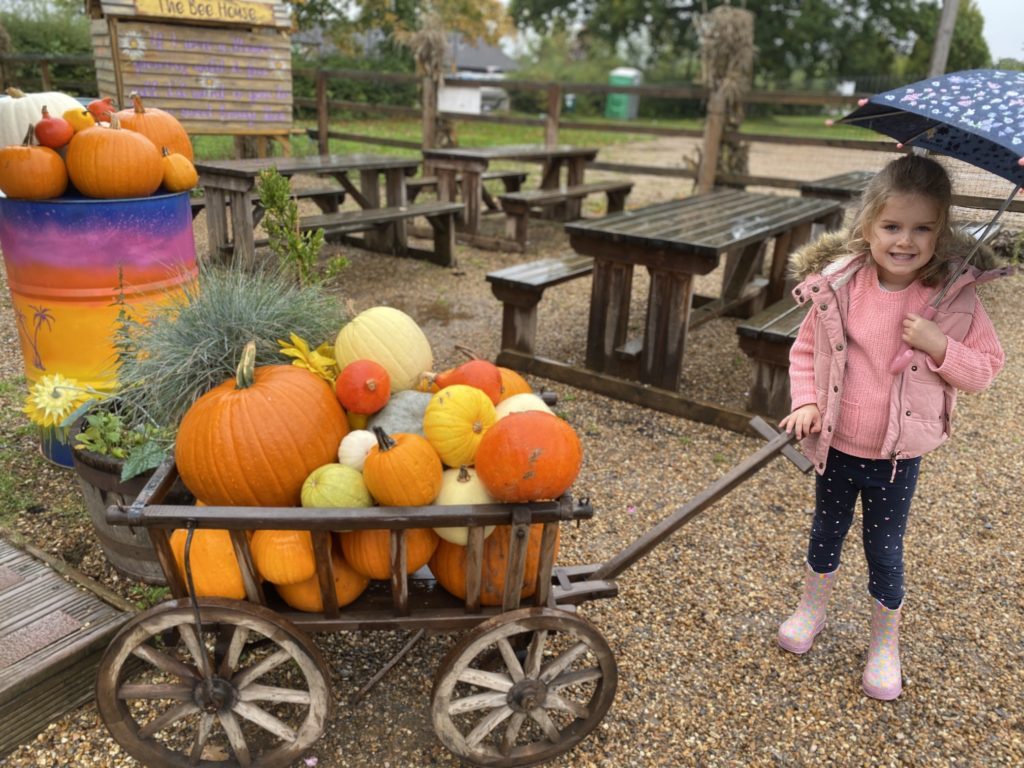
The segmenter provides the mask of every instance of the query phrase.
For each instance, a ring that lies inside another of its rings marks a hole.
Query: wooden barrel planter
[[[77,449],[72,451],[73,464],[94,529],[107,559],[120,574],[151,584],[166,584],[166,580],[148,533],[144,527],[114,526],[106,522],[106,508],[111,505],[130,505],[141,491],[153,472],[143,474],[126,481],[121,480],[123,461],[113,457],[85,450]],[[167,504],[193,504],[194,498],[179,480],[174,485],[165,500]]]

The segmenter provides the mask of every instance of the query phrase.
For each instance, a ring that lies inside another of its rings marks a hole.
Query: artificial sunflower
[[[322,344],[314,350],[310,350],[308,342],[292,332],[290,336],[290,343],[281,340],[277,340],[281,348],[281,353],[294,359],[291,364],[309,370],[323,379],[332,386],[338,374],[338,368],[333,352],[333,346],[327,343]]]
[[[30,387],[23,411],[33,423],[45,428],[58,427],[78,408],[93,397],[91,391],[74,379],[56,373],[44,376]]]

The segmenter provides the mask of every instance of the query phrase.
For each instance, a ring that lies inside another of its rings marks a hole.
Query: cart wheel
[[[207,598],[198,600],[203,632],[197,632],[191,600],[167,601],[139,615],[125,625],[107,649],[99,665],[96,698],[100,715],[116,741],[142,764],[155,768],[248,766],[252,768],[276,768],[292,764],[322,734],[331,704],[326,665],[312,641],[291,623],[263,606],[225,599]]]
[[[597,726],[611,705],[617,685],[617,666],[611,650],[597,628],[580,616],[552,608],[527,608],[501,614],[479,625],[458,642],[441,664],[432,692],[432,718],[435,731],[443,744],[459,758],[472,765],[502,768],[525,766],[547,761],[571,749]],[[499,658],[498,668],[482,668],[481,663]],[[516,652],[515,645],[523,639],[525,651]]]

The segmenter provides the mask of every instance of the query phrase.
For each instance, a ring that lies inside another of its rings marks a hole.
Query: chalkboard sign
[[[214,134],[287,136],[292,126],[292,85],[289,13],[284,3],[273,0],[88,0],[91,17],[91,34],[96,64],[98,96],[113,95],[120,106],[128,106],[131,92],[138,92],[146,105],[168,110],[193,134]]]

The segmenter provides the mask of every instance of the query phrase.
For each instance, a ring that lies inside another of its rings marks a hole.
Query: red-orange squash
[[[355,571],[373,579],[381,580],[390,578],[390,529],[369,529],[340,533],[339,537],[344,558]],[[412,573],[427,563],[438,545],[439,536],[431,528],[417,529],[405,529],[407,573]]]
[[[492,404],[497,404],[501,398],[502,379],[501,374],[497,366],[488,361],[480,359],[473,359],[462,364],[453,369],[437,374],[435,382],[440,389],[457,384],[469,385],[485,392],[491,400]]]
[[[198,529],[194,532],[190,552],[190,567],[197,597],[220,597],[243,600],[246,596],[242,574],[231,541],[229,531],[221,529]],[[171,534],[170,543],[180,577],[185,581],[185,546],[188,532],[184,529],[177,529]]]
[[[387,404],[391,394],[390,377],[385,367],[373,360],[361,359],[350,363],[341,370],[335,381],[335,391],[339,400],[348,413],[371,414],[378,412]]]
[[[578,474],[582,464],[582,448],[578,437],[572,427],[558,416],[540,411],[524,411],[510,414],[495,422],[486,432],[480,441],[476,455],[476,467],[478,475],[490,494],[502,502],[521,502],[557,498],[569,488]]]
[[[493,534],[485,540],[482,562],[481,595],[481,604],[491,606],[502,605],[508,561],[511,526],[497,526]],[[466,598],[466,547],[442,539],[429,562],[430,569],[439,583],[450,593],[461,599]],[[540,548],[543,531],[542,523],[530,526],[521,598],[527,598],[535,593],[540,561]],[[560,531],[556,535],[555,558],[559,549]]]
[[[332,553],[332,559],[335,591],[339,607],[347,606],[360,596],[369,584],[369,579],[352,569],[335,549]],[[276,590],[284,601],[294,609],[307,612],[322,612],[324,607],[318,576],[315,574],[304,581],[287,585],[275,585]]]
[[[310,371],[288,365],[255,366],[255,344],[249,343],[244,352],[235,378],[227,381],[200,397],[183,416],[176,442],[176,462],[183,481],[193,494],[213,505],[299,507],[302,484],[312,471],[335,460],[339,443],[349,430],[345,415],[329,385]]]

